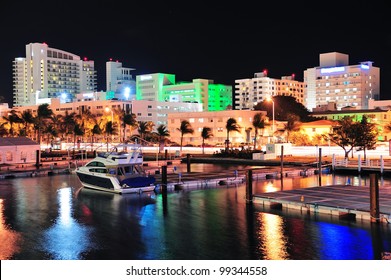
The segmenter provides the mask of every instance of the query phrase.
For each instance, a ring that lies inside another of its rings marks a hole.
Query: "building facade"
[[[127,126],[124,131],[121,115],[122,112],[135,114],[136,121],[153,122],[155,130],[160,124],[167,125],[168,114],[176,112],[201,112],[202,108],[201,104],[194,103],[174,102],[175,103],[144,100],[107,100],[103,93],[89,94],[86,93],[77,95],[78,102],[72,102],[64,103],[58,98],[50,99],[49,107],[56,116],[60,115],[64,116],[74,113],[82,117],[87,122],[95,122],[92,120],[88,120],[88,115],[92,115],[96,123],[102,128],[107,121],[112,121],[117,128],[117,133],[113,139],[118,142],[133,134],[137,134],[137,130]],[[17,112],[21,112],[29,110],[36,117],[39,104],[30,106],[16,107],[12,108]],[[67,142],[73,142],[71,135]]]
[[[38,99],[56,98],[61,95],[68,101],[72,101],[76,94],[84,92],[93,92],[97,90],[96,79],[96,72],[94,68],[94,62],[86,59],[81,60],[79,56],[68,52],[52,48],[44,43],[31,43],[26,45],[26,57],[15,58],[13,65],[13,105],[17,107],[22,106],[34,105],[38,103]]]
[[[239,147],[244,145],[253,146],[255,134],[255,130],[252,123],[255,114],[259,113],[266,115],[266,111],[238,110],[225,110],[223,111],[196,112],[180,113],[172,113],[168,114],[168,122],[167,127],[170,134],[170,140],[179,144],[181,141],[181,132],[177,129],[180,128],[182,120],[187,120],[194,130],[194,134],[187,134],[183,135],[183,146],[189,145],[196,146],[202,145],[202,138],[201,133],[204,127],[210,127],[212,132],[213,136],[204,143],[224,147],[224,144],[227,138],[227,131],[226,126],[228,118],[234,118],[240,126],[240,132],[232,131],[229,135],[229,140],[233,148],[234,147]],[[257,141],[257,145],[265,145],[272,134],[271,131],[272,129],[272,125],[268,125],[262,130],[258,131]]]
[[[361,121],[363,116],[365,115],[369,122],[375,123],[378,131],[379,132],[378,137],[378,141],[387,141],[391,139],[391,132],[385,127],[391,125],[391,111],[388,109],[374,108],[376,109],[363,109],[359,110],[354,108],[348,109],[347,108],[342,110],[313,112],[311,115],[315,117],[324,119],[325,120],[336,121],[340,120],[345,117],[351,117],[353,121],[357,122]]]
[[[294,75],[281,77],[281,79],[275,79],[267,76],[267,71],[265,70],[262,72],[254,74],[254,78],[241,79],[235,80],[234,109],[241,110],[253,110],[254,106],[259,103],[270,97],[278,95],[287,96],[291,96],[304,105],[304,94],[305,84],[304,82],[296,81]]]
[[[349,55],[335,52],[320,54],[320,66],[314,68],[310,68],[304,71],[304,82],[306,83],[305,98],[305,105],[311,112],[315,107],[326,105],[331,102],[336,102],[337,111],[344,107],[354,107],[358,109],[368,109],[368,103],[370,99],[378,100],[380,97],[380,69],[373,66],[373,62],[369,61],[364,62],[354,65],[349,65]]]
[[[106,64],[106,92],[110,93],[116,98],[123,100],[136,100],[136,83],[135,79],[132,74],[135,69],[131,68],[127,68],[123,67],[121,62],[115,61],[107,61]]]
[[[201,104],[203,111],[220,111],[232,107],[232,86],[218,84],[214,84],[214,80],[200,79],[193,79],[192,82],[175,82],[175,75],[171,74],[156,73],[154,74],[140,75],[136,77],[136,100],[144,100],[165,102],[176,103],[174,102],[191,103],[196,103]]]

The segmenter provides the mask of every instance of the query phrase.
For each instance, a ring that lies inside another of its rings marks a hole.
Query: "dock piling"
[[[380,215],[379,214],[379,191],[378,178],[376,173],[372,173],[371,175],[370,173],[370,210],[371,222],[376,222],[378,224]]]
[[[251,204],[253,199],[252,186],[252,169],[248,169],[250,170],[247,170],[246,179],[246,203]]]
[[[281,178],[283,178],[283,165],[284,151],[284,147],[285,146],[281,145]]]
[[[167,165],[163,165],[162,168],[162,180],[161,178],[162,186],[162,191],[165,192],[167,191]]]
[[[190,154],[187,154],[187,161],[186,159],[187,165],[187,172],[190,173],[191,171],[190,156]]]
[[[318,175],[319,186],[323,185],[321,183],[322,167],[322,148],[319,148],[319,161],[318,166],[319,170]]]

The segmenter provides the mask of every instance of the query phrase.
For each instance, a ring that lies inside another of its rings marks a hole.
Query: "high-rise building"
[[[253,78],[239,79],[235,81],[235,93],[234,108],[238,110],[252,110],[254,106],[268,98],[276,95],[291,96],[304,105],[304,95],[305,83],[295,80],[295,75],[287,76],[282,76],[281,79],[275,79],[267,76],[267,70],[262,71],[264,72],[255,73]]]
[[[136,69],[131,68],[127,68],[123,67],[121,62],[115,61],[111,61],[106,62],[106,92],[113,94],[117,98],[121,100],[135,100],[136,96],[135,81],[131,73]]]
[[[349,55],[337,52],[326,53],[320,54],[320,66],[314,68],[310,68],[304,71],[304,82],[307,84],[305,94],[306,98],[305,105],[311,112],[315,108],[326,105],[329,103],[335,103],[338,111],[344,107],[354,107],[358,109],[368,109],[368,103],[369,99],[380,100],[380,69],[373,66],[373,62],[369,61],[364,62],[354,65],[349,65]]]
[[[69,52],[51,48],[45,43],[31,43],[26,45],[26,57],[15,58],[13,65],[13,106],[17,107],[19,106],[34,105],[40,103],[39,99],[44,100],[60,97],[66,102],[73,100],[76,94],[86,92],[94,92],[97,90],[96,79],[96,72],[94,68],[94,62],[90,61],[85,58],[82,60],[76,55]]]
[[[141,75],[136,77],[137,100],[151,100],[165,102],[167,102],[201,103],[203,111],[220,111],[228,109],[232,107],[232,86],[219,84],[214,84],[214,80],[200,79],[193,79],[192,82],[175,82],[175,75],[171,74],[156,73],[154,74]]]

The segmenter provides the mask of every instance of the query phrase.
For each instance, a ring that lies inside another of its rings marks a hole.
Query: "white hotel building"
[[[136,83],[135,78],[132,74],[135,69],[131,68],[123,67],[122,63],[118,61],[114,61],[110,60],[110,61],[106,62],[106,92],[114,98],[122,99],[127,100],[134,100],[136,97]]]
[[[369,109],[369,99],[380,100],[380,69],[373,66],[373,62],[370,61],[362,62],[356,65],[349,65],[349,56],[345,54],[334,52],[320,54],[320,66],[314,68],[310,68],[304,71],[304,81],[306,84],[306,101],[305,106],[311,111],[316,108],[327,106],[330,103],[335,103],[337,110],[349,106],[358,109]]]
[[[291,96],[304,105],[304,96],[305,84],[304,82],[296,81],[294,75],[281,77],[281,79],[275,79],[267,76],[267,72],[266,70],[262,72],[254,74],[254,78],[241,79],[235,80],[235,99],[234,101],[235,109],[240,110],[252,110],[254,106],[268,98],[278,95],[287,96]]]
[[[86,59],[81,60],[79,56],[68,52],[52,48],[44,43],[31,43],[26,45],[26,57],[19,57],[14,59],[13,66],[13,107],[34,105],[38,103],[38,99],[44,102],[51,98],[61,97],[66,100],[72,100],[76,94],[86,92],[95,92],[97,88],[96,81],[96,72],[94,69],[94,62]]]

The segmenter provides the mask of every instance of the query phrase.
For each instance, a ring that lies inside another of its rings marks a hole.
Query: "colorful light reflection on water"
[[[245,185],[224,186],[198,190],[173,192],[168,194],[116,195],[80,189],[79,183],[74,175],[55,175],[57,176],[16,179],[0,181],[0,259],[58,259],[62,260],[73,259],[147,260],[160,259],[250,259],[283,260],[291,259],[304,260],[343,260],[380,259],[382,252],[391,252],[391,228],[389,224],[373,225],[368,222],[339,220],[337,217],[304,215],[294,211],[264,209],[259,205],[245,204]],[[316,186],[318,180],[318,176],[310,176],[306,178],[289,178],[282,180],[261,180],[254,182],[254,192],[264,192]],[[344,183],[347,177],[324,175],[321,180],[324,185]],[[365,178],[351,177],[352,183],[364,182]],[[387,185],[387,179],[380,182]]]

